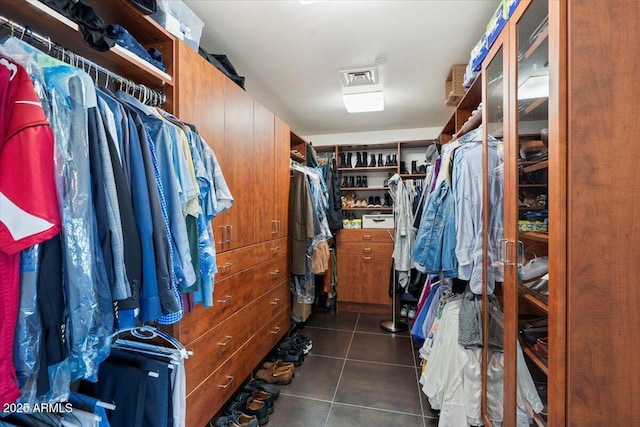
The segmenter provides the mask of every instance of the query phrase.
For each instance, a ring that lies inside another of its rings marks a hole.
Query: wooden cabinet
[[[349,229],[338,232],[336,245],[338,269],[338,310],[350,310],[355,309],[372,312],[381,312],[386,313],[391,307],[391,299],[389,295],[389,280],[392,261],[393,244],[392,235],[394,230],[386,229]]]
[[[280,339],[289,331],[290,310],[287,229],[289,182],[289,127],[186,45],[178,42],[176,114],[183,120],[195,124],[204,139],[214,150],[235,201],[229,210],[215,218],[212,225],[216,242],[218,271],[215,277],[214,306],[209,308],[198,305],[174,327],[174,334],[195,353],[187,362],[187,425],[199,426],[207,423]]]
[[[504,222],[502,242],[491,240],[491,227],[487,228],[487,262],[491,265],[491,247],[503,248],[497,259],[504,267],[503,305],[504,315],[504,426],[516,426],[517,384],[517,341],[524,319],[546,315],[548,326],[548,354],[521,342],[528,368],[534,377],[548,384],[547,416],[539,416],[540,426],[627,426],[640,416],[637,398],[640,394],[637,332],[640,327],[640,293],[634,284],[638,276],[637,262],[640,234],[634,232],[640,208],[635,201],[638,185],[635,179],[638,150],[632,142],[640,130],[632,94],[640,90],[640,84],[633,70],[640,66],[640,59],[631,43],[625,42],[630,30],[640,25],[640,9],[629,7],[626,1],[596,2],[573,0],[562,2],[537,0],[521,2],[483,64],[483,95],[485,140],[491,135],[502,141],[504,152]],[[520,267],[534,256],[548,256],[548,298],[530,291],[518,274]],[[529,159],[526,151],[531,145],[547,143],[548,159]],[[532,229],[522,213],[529,212],[531,217],[546,209],[548,222]],[[540,171],[535,183],[527,182],[524,173]],[[538,92],[528,93],[533,80],[539,80]]]

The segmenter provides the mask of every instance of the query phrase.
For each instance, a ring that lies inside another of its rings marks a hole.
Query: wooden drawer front
[[[249,269],[226,279],[216,282],[214,286],[214,296],[213,294],[214,306],[206,308],[200,304],[196,305],[191,313],[185,315],[179,324],[180,330],[180,340],[184,343],[190,343],[243,307],[247,305],[252,299],[253,278],[254,274],[253,269]]]
[[[342,230],[337,233],[337,242],[364,242],[387,243],[392,243],[393,230],[381,229],[345,229],[347,230]]]
[[[254,278],[255,283],[254,286],[254,299],[273,288],[277,284],[285,280],[289,277],[287,267],[287,257],[282,256],[273,260],[265,262],[255,267]]]
[[[393,244],[389,243],[352,242],[341,242],[338,247],[338,253],[348,255],[361,255],[362,257],[381,256],[391,256],[393,251]]]
[[[222,407],[229,398],[241,385],[244,380],[250,374],[253,367],[250,363],[251,361],[247,354],[253,354],[254,350],[252,345],[253,341],[250,341],[243,346],[194,390],[187,395],[186,412],[186,425],[196,427],[205,426],[210,420]]]
[[[243,345],[250,339],[254,332],[253,326],[255,310],[252,304],[245,307],[222,322],[201,336],[188,347],[194,351],[194,355],[188,358],[185,363],[186,373],[187,395],[196,388],[212,373]]]
[[[285,307],[290,307],[289,285],[287,281],[281,283],[274,288],[263,295],[256,300],[256,313],[255,320],[256,322],[254,330],[258,330],[264,326],[266,322],[272,319]]]
[[[340,254],[338,262],[338,284],[339,288],[338,297],[339,301],[369,304],[390,305],[391,301],[389,295],[389,279],[392,260],[390,256],[378,256],[348,255]]]
[[[249,268],[256,264],[256,246],[254,245],[216,254],[216,260],[218,271],[215,277],[216,280],[221,280],[233,275],[241,271]]]
[[[254,366],[258,364],[271,351],[281,338],[285,336],[289,329],[290,313],[290,308],[286,308],[277,313],[275,317],[269,321],[260,329],[259,329],[252,342],[256,355],[252,361]]]
[[[256,245],[255,251],[256,263],[258,263],[284,255],[286,255],[288,246],[288,241],[286,237],[277,239],[271,240]]]

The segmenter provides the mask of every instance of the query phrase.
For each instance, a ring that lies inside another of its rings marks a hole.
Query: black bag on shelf
[[[156,13],[157,7],[156,0],[128,0],[141,11],[145,14],[152,14]]]
[[[211,54],[206,51],[200,47],[199,50],[199,54],[212,64],[243,89],[245,89],[244,87],[245,77],[238,75],[234,67],[226,55],[218,54]]]

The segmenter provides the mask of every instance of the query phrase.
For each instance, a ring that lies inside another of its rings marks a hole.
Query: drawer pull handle
[[[363,253],[370,253],[372,252],[372,248],[363,248]]]
[[[233,376],[229,376],[227,375],[228,382],[226,384],[222,385],[218,385],[220,388],[225,389],[229,387],[233,382],[234,381],[234,377]]]
[[[222,346],[226,346],[233,340],[233,336],[226,336],[226,340],[223,342],[218,342],[218,345]]]
[[[277,253],[279,251],[280,247],[278,246],[274,247],[272,247],[271,250],[272,251],[275,253]]]
[[[363,240],[371,240],[372,238],[372,236],[370,235],[364,235],[362,236]]]
[[[274,305],[280,304],[278,303],[282,300],[280,298],[276,298],[270,303]]]
[[[231,295],[227,295],[225,299],[223,300],[218,300],[219,303],[221,303],[225,304],[231,301],[233,297]]]
[[[270,273],[273,276],[277,276],[279,275],[281,271],[278,269],[275,270]]]
[[[365,262],[371,262],[372,258],[373,257],[368,256],[364,256],[362,258],[364,263]]]
[[[275,335],[275,334],[280,333],[278,332],[282,329],[278,326],[276,326],[274,330],[271,331],[271,333]]]

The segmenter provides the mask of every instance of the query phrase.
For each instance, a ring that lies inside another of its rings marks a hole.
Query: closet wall
[[[173,334],[196,354],[187,361],[187,426],[205,425],[289,328],[290,308],[287,247],[289,180],[289,127],[180,40],[177,44],[175,114],[183,120],[197,124],[201,135],[214,149],[235,201],[231,209],[213,220],[216,241],[218,273],[215,278],[214,308],[197,307],[174,328]]]

